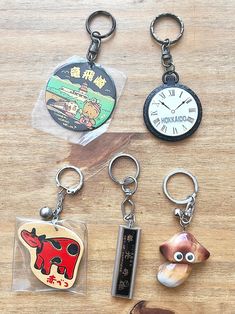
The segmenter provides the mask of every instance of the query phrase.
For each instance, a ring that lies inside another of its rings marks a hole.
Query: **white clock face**
[[[148,114],[149,120],[154,129],[160,133],[167,136],[174,137],[182,135],[191,130],[197,121],[198,115],[198,106],[195,100],[191,94],[185,90],[181,88],[172,86],[159,91],[151,100],[148,110]]]

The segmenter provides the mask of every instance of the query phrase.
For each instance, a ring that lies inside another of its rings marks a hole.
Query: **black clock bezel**
[[[198,128],[201,122],[202,118],[202,108],[201,103],[197,95],[188,87],[182,84],[178,83],[173,83],[175,84],[163,84],[154,89],[148,96],[145,101],[143,112],[144,121],[148,130],[154,135],[162,140],[175,142],[178,141],[182,140],[192,135]],[[173,136],[165,135],[159,132],[155,129],[150,121],[149,116],[149,107],[152,99],[156,94],[165,89],[172,87],[177,87],[182,89],[188,92],[194,99],[197,105],[198,109],[198,116],[196,121],[192,128],[187,132],[183,134],[177,136]]]

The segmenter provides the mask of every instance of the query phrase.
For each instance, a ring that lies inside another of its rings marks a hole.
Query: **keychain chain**
[[[72,166],[65,166],[57,172],[56,177],[56,182],[57,186],[61,188],[57,195],[57,201],[56,206],[54,210],[48,207],[44,207],[40,209],[40,214],[42,218],[47,220],[51,219],[51,222],[54,226],[57,231],[58,229],[56,225],[58,222],[60,214],[63,210],[63,203],[66,195],[73,195],[75,194],[82,188],[84,179],[83,175],[80,169],[76,167]],[[79,183],[70,187],[64,186],[60,181],[60,177],[64,171],[68,171],[66,170],[71,170],[76,172],[80,177]]]
[[[137,179],[139,175],[140,169],[139,163],[138,160],[131,155],[129,154],[122,153],[114,157],[109,163],[108,171],[110,176],[113,181],[121,187],[125,195],[125,197],[122,203],[121,204],[121,210],[123,218],[124,222],[125,221],[129,228],[133,227],[135,223],[135,205],[132,199],[132,195],[137,191],[138,186]],[[122,180],[117,179],[113,174],[112,170],[114,163],[120,158],[127,158],[131,160],[135,164],[136,168],[136,172],[134,176],[127,176]],[[132,189],[130,185],[134,185]],[[129,207],[127,210],[127,206]]]
[[[95,61],[98,55],[99,50],[101,43],[101,39],[99,37],[101,34],[97,31],[93,31],[91,35],[91,43],[88,49],[87,56],[88,61],[92,63]]]
[[[56,207],[52,214],[52,224],[55,226],[57,224],[59,217],[59,216],[63,209],[63,202],[65,198],[65,196],[67,193],[65,189],[63,187],[58,193],[57,198],[57,202]]]
[[[173,63],[173,59],[171,54],[170,51],[170,41],[169,39],[165,39],[163,44],[162,45],[162,58],[161,56],[162,62],[163,67],[164,65],[165,71],[166,72],[173,72],[175,71],[175,67]]]
[[[190,223],[193,217],[194,212],[195,208],[195,196],[193,195],[191,195],[186,207],[185,210],[184,210],[177,208],[175,210],[175,216],[179,217],[180,221],[180,224],[184,230],[187,228]]]
[[[130,229],[133,226],[135,222],[135,205],[132,199],[132,195],[136,192],[138,186],[137,181],[134,177],[129,176],[124,179],[122,184],[121,185],[123,191],[125,195],[125,199],[124,200],[121,204],[121,208],[123,219],[128,225]],[[135,186],[133,190],[127,185],[133,184],[134,182]],[[130,207],[129,212],[127,210],[127,205],[131,206]]]
[[[161,60],[162,64],[165,69],[162,79],[165,84],[169,78],[173,79],[173,80],[176,84],[179,80],[179,76],[177,72],[175,70],[175,65],[174,65],[172,56],[170,52],[170,47],[171,43],[169,39],[165,39],[162,43],[162,53]]]

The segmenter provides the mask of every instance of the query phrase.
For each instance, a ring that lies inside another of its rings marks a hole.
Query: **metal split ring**
[[[159,37],[158,37],[154,31],[154,28],[157,22],[159,22],[159,20],[166,17],[174,19],[179,25],[180,27],[180,31],[177,37],[173,40],[169,40],[169,45],[172,45],[176,43],[182,36],[184,32],[184,24],[181,18],[180,17],[170,13],[164,13],[155,17],[152,21],[150,25],[150,32],[152,36],[159,44],[163,45],[166,43],[166,39],[164,40],[163,40]]]
[[[67,191],[65,192],[68,194],[74,194],[76,193],[82,188],[84,180],[84,177],[81,171],[78,167],[72,166],[65,166],[57,172],[56,177],[56,182],[57,186],[62,188]],[[79,175],[80,179],[78,184],[70,187],[66,186],[65,186],[60,182],[61,176],[63,172],[67,171],[70,170],[74,171]]]
[[[136,158],[129,154],[121,153],[113,158],[109,163],[108,170],[108,172],[111,178],[114,182],[124,186],[128,184],[135,183],[135,190],[137,187],[137,183],[136,179],[138,178],[140,171],[140,167],[139,163]],[[131,160],[135,163],[136,169],[135,175],[133,176],[129,176],[125,178],[122,181],[118,179],[113,175],[112,170],[113,167],[116,161],[121,158],[127,158]],[[128,177],[130,179],[132,179],[132,181],[128,180],[130,182],[127,182]]]
[[[183,169],[178,169],[171,172],[164,178],[163,183],[163,191],[168,198],[169,199],[176,204],[180,205],[187,204],[193,199],[191,198],[195,198],[198,192],[199,188],[197,178],[194,176],[189,172]],[[194,192],[192,195],[188,196],[185,198],[180,200],[176,199],[173,197],[171,195],[168,191],[167,185],[170,178],[178,174],[183,174],[189,177],[192,181],[194,185]]]
[[[89,34],[96,38],[103,39],[108,37],[115,31],[116,27],[116,21],[115,19],[109,12],[101,10],[99,10],[94,12],[87,18],[86,23],[86,28]],[[101,34],[97,31],[93,31],[91,28],[91,23],[94,18],[101,15],[105,16],[111,19],[112,25],[110,31],[104,34]]]

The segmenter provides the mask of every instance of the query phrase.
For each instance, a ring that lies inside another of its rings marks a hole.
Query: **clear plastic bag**
[[[86,294],[87,260],[87,229],[85,224],[79,221],[63,220],[59,220],[55,227],[52,223],[41,220],[22,218],[17,217],[16,222],[15,241],[14,250],[13,267],[12,290],[15,291],[65,291],[80,294]]]
[[[90,75],[89,71],[83,72],[79,67],[73,66],[70,70],[70,79],[75,81],[82,76],[86,78],[85,84],[76,89],[66,78],[66,66],[72,65],[77,63],[84,64],[88,61],[80,57],[73,56],[57,66],[55,70],[51,73],[50,78],[63,68],[63,87],[61,84],[61,77],[57,78],[52,87],[49,81],[41,91],[32,113],[32,126],[35,128],[66,140],[72,143],[79,144],[84,146],[102,134],[106,132],[113,116],[113,113],[124,88],[126,80],[126,76],[121,72],[115,69],[101,67],[97,64],[95,64],[97,71],[101,68],[104,73],[113,81],[116,89],[115,94],[116,102],[109,104],[110,108],[103,108],[99,105],[100,97],[105,97],[108,102],[111,98],[106,94],[100,96],[98,91],[90,90],[86,83],[94,85],[99,90],[106,82],[99,73],[95,76]],[[76,116],[75,124],[68,128],[69,121],[73,120]],[[52,95],[51,99],[45,96],[47,89]],[[110,92],[110,85],[104,88],[104,93]],[[78,126],[82,131],[80,132],[74,131]],[[57,90],[54,95],[53,89],[58,85]],[[92,128],[96,124],[96,128]]]

